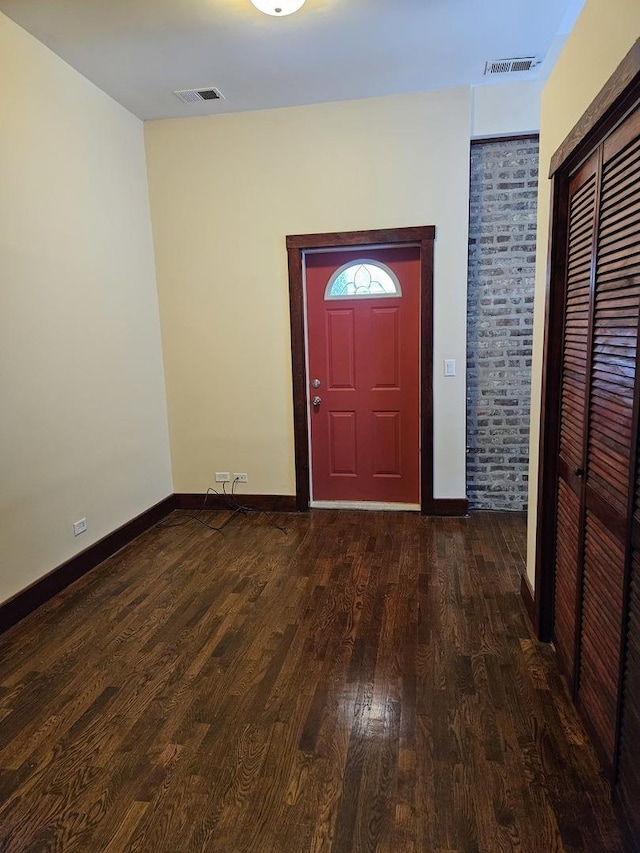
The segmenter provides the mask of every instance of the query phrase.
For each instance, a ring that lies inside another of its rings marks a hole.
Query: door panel
[[[580,532],[585,438],[589,334],[592,276],[592,264],[597,192],[597,157],[593,155],[571,182],[567,258],[567,285],[562,370],[556,536],[554,638],[560,661],[568,678],[572,683],[574,674],[578,599],[578,570],[580,555]]]
[[[400,390],[400,351],[399,328],[399,311],[398,307],[388,308],[378,308],[372,307],[371,312],[372,334],[376,342],[371,383],[373,389],[380,390]]]
[[[587,511],[585,525],[584,570],[584,583],[582,609],[579,696],[580,704],[606,755],[614,757],[617,698],[617,684],[619,672],[622,595],[624,572],[624,548],[617,540],[593,514]]]
[[[634,398],[636,378],[638,321],[640,310],[640,248],[637,237],[617,237],[621,223],[620,212],[637,213],[640,209],[640,151],[639,140],[619,146],[617,132],[603,149],[597,246],[590,375],[589,418],[586,457],[584,588],[580,637],[581,654],[578,689],[578,703],[594,731],[606,764],[611,764],[615,755],[618,702],[618,687],[623,611],[627,510],[629,498]]]
[[[328,379],[328,388],[332,390],[343,389],[355,391],[355,321],[353,308],[344,310],[327,310],[326,315],[327,332],[326,337],[326,375]]]
[[[358,457],[357,446],[356,412],[346,411],[335,411],[328,414],[329,430],[329,448],[330,472],[332,476],[338,476],[357,477],[358,473],[357,461]]]
[[[638,317],[640,302],[640,249],[637,236],[611,240],[619,223],[618,214],[624,197],[623,209],[628,209],[631,187],[636,209],[640,211],[640,182],[636,179],[640,169],[640,150],[637,142],[628,149],[614,152],[609,160],[603,162],[594,315],[593,353],[587,483],[622,516],[626,515],[628,498],[633,406],[635,379]],[[636,180],[629,182],[635,171]]]
[[[402,440],[400,412],[386,411],[384,412],[373,412],[371,425],[373,466],[372,471],[374,477],[401,477],[401,446]]]
[[[394,248],[320,252],[307,255],[305,259],[309,380],[321,383],[317,388],[309,384],[309,398],[320,397],[320,405],[309,407],[311,442],[312,498],[323,501],[361,501],[420,504],[420,366],[420,250],[417,245]],[[388,296],[341,297],[337,300],[326,300],[326,288],[333,274],[347,263],[364,258],[379,262],[391,269],[400,283],[401,293]]]
[[[558,492],[557,526],[559,532],[556,549],[554,635],[556,647],[563,670],[572,679],[574,660],[578,573],[580,510],[580,499],[564,480],[560,478]]]

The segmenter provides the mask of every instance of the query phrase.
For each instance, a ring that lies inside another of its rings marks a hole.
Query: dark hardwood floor
[[[518,593],[525,548],[524,520],[519,516],[478,513],[467,519],[427,519],[418,515],[315,511],[309,515],[279,515],[288,536],[271,526],[265,516],[236,517],[222,535],[195,523],[153,529],[0,638],[0,851],[14,853],[49,851],[176,853],[203,851],[274,853],[380,851],[387,853],[618,852],[622,849],[604,781],[557,671],[552,650],[533,640]],[[214,524],[226,517],[220,512],[205,515]]]

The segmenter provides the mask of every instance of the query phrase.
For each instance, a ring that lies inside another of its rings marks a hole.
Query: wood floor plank
[[[519,514],[478,513],[467,519],[426,519],[415,513],[318,512],[275,517],[289,532],[278,531],[265,516],[237,517],[221,534],[174,514],[0,637],[0,850],[4,853],[87,851],[177,853],[553,853],[622,853],[621,840],[597,759],[575,713],[551,649],[536,642],[525,619],[518,589],[526,551],[525,519]],[[218,527],[230,514],[214,511],[203,516]]]

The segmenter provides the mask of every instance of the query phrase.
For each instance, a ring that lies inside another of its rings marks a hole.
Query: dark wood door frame
[[[562,343],[564,326],[569,184],[571,176],[581,164],[615,128],[640,100],[640,40],[639,38],[602,90],[552,158],[549,177],[551,181],[551,201],[550,232],[546,296],[538,476],[535,578],[535,598],[532,609],[537,636],[544,641],[552,640],[553,626],[555,562],[557,461],[560,429],[559,423],[562,368]],[[523,585],[525,599],[527,590]]]
[[[420,331],[421,415],[421,511],[425,514],[466,514],[466,501],[434,501],[433,494],[433,257],[435,234],[435,226],[287,236],[286,241],[288,256],[293,388],[296,483],[296,504],[298,511],[308,511],[310,502],[310,489],[307,374],[307,360],[305,336],[304,279],[304,255],[306,251],[350,247],[418,245],[420,249],[421,307]]]

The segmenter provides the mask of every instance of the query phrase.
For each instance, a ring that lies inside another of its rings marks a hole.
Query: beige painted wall
[[[515,82],[472,87],[472,120],[471,135],[476,139],[503,135],[537,133],[540,125],[540,97],[544,82],[537,80],[528,80]]]
[[[150,224],[142,124],[7,18],[0,15],[0,410],[0,601],[5,600],[68,558],[172,492],[152,238]],[[86,515],[89,531],[74,540],[72,522]]]
[[[536,276],[529,480],[528,573],[530,581],[534,584],[539,431],[543,344],[550,199],[550,185],[547,177],[551,157],[600,91],[640,34],[640,1],[632,0],[588,0],[563,50],[542,94],[540,156],[540,177],[538,207],[538,242]]]
[[[145,127],[168,400],[174,485],[177,492],[200,492],[213,483],[215,471],[248,472],[247,492],[289,494],[295,492],[287,265],[284,236],[291,234],[433,224],[437,229],[435,268],[435,496],[456,498],[465,495],[465,363],[470,115],[470,90],[460,89],[429,93],[215,117],[148,122]],[[457,358],[458,376],[445,379],[442,368],[444,358]]]

